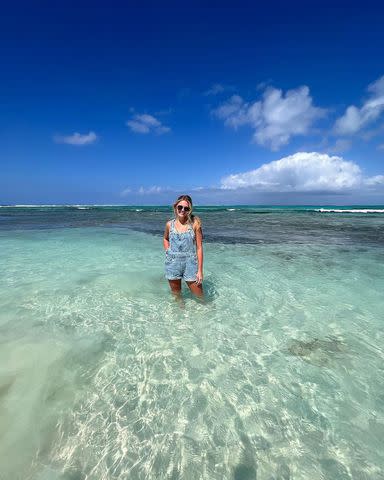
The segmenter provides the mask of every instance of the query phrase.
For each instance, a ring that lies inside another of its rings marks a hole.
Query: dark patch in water
[[[235,427],[238,433],[240,440],[242,444],[242,451],[240,463],[234,467],[233,474],[233,480],[256,480],[257,476],[257,472],[256,453],[252,443],[249,437],[245,432],[245,427],[241,419],[238,415],[235,419]]]
[[[279,252],[273,252],[273,255],[283,259],[284,260],[290,261],[295,259],[297,257],[294,255],[289,253]]]
[[[236,480],[256,480],[257,476],[257,473],[255,467],[246,465],[244,464],[240,464],[235,467],[233,479]]]
[[[338,356],[346,352],[346,346],[343,341],[335,337],[330,336],[323,339],[315,338],[309,341],[292,340],[288,348],[289,354],[300,357],[304,360],[314,364],[321,365],[327,364],[330,359]]]
[[[9,379],[5,379],[1,384],[0,382],[0,397],[5,396],[10,390],[15,382],[15,378],[7,378]]]
[[[84,473],[79,469],[72,469],[70,470],[66,470],[60,478],[62,480],[84,480],[86,477],[85,473]]]

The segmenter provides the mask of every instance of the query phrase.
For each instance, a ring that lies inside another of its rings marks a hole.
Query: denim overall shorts
[[[175,227],[175,220],[171,221],[169,236],[169,247],[166,251],[165,266],[165,275],[168,280],[184,279],[187,282],[196,280],[198,268],[195,240],[195,234],[191,225],[188,225],[188,230],[185,232],[178,232]]]

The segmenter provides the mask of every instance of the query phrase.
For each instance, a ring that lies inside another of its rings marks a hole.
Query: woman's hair
[[[192,214],[193,208],[192,198],[188,195],[180,195],[174,203],[173,208],[176,217],[176,210],[177,206],[181,201],[185,201],[189,203],[190,209],[189,213],[188,214],[188,222],[192,225],[194,229],[201,228],[201,222],[200,218]]]

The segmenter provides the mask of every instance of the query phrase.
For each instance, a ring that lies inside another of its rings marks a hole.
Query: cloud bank
[[[364,103],[361,108],[357,108],[356,106],[352,105],[347,108],[343,116],[337,119],[334,126],[334,133],[338,135],[351,135],[359,131],[369,124],[375,121],[384,111],[384,75],[377,80],[369,85],[367,89],[370,95],[368,99]]]
[[[230,175],[222,179],[220,188],[227,189],[251,188],[258,191],[271,192],[285,192],[340,193],[360,189],[366,189],[371,186],[384,186],[384,176],[365,177],[357,164],[337,156],[332,156],[316,152],[300,152],[263,165],[255,170]]]
[[[326,110],[314,106],[307,86],[303,86],[296,89],[289,90],[284,94],[282,90],[270,87],[265,90],[260,101],[246,102],[238,95],[234,95],[227,101],[213,111],[214,115],[223,120],[226,125],[235,129],[247,125],[254,129],[253,140],[260,145],[267,147],[274,151],[278,150],[289,142],[292,137],[309,133],[312,126],[315,121],[325,116]]]
[[[299,152],[265,164],[256,169],[227,176],[222,179],[220,184],[213,186],[197,186],[186,189],[178,187],[151,186],[136,188],[127,188],[119,195],[139,202],[146,198],[149,202],[166,204],[173,202],[174,198],[183,193],[189,192],[199,204],[255,204],[259,203],[278,204],[331,204],[335,205],[357,203],[382,203],[384,192],[384,175],[366,176],[358,165],[339,156],[331,156],[325,153],[313,152]]]
[[[171,131],[171,129],[163,124],[157,119],[153,116],[148,114],[137,114],[132,117],[133,118],[125,123],[133,132],[142,134],[146,134],[153,133],[159,135],[167,133]]]
[[[57,143],[68,144],[78,146],[82,146],[91,144],[96,142],[98,137],[92,130],[87,134],[81,134],[77,132],[71,135],[67,136],[55,135],[53,140]]]

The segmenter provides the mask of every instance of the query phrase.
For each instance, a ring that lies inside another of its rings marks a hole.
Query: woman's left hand
[[[196,280],[195,283],[198,284],[202,284],[203,279],[203,275],[202,272],[199,271],[196,276]]]

